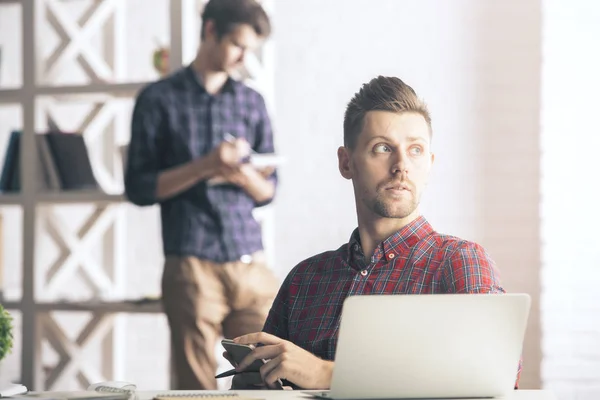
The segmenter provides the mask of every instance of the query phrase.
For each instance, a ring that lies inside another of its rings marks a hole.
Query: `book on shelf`
[[[35,134],[35,153],[38,158],[36,176],[36,191],[94,190],[101,192],[100,187],[94,175],[86,145],[83,136],[77,133],[68,133],[56,131],[51,131],[44,133]],[[21,190],[21,131],[16,130],[11,133],[5,156],[3,168],[0,177],[0,191],[6,193],[17,192]]]

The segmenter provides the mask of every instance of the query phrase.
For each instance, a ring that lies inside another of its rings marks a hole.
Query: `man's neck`
[[[386,218],[378,216],[374,218],[372,214],[366,217],[358,215],[358,227],[362,249],[366,260],[370,260],[372,257],[376,247],[382,242],[401,229],[419,217],[420,213],[416,210],[411,214],[404,218]]]
[[[207,55],[200,50],[196,58],[192,63],[192,68],[200,81],[208,93],[215,94],[221,90],[227,81],[228,77],[229,77],[227,73],[223,71],[214,71],[209,66]]]

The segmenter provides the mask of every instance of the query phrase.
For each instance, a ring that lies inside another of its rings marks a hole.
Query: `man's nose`
[[[405,157],[399,154],[395,156],[392,167],[392,172],[393,174],[400,173],[408,173],[408,164],[406,161]]]

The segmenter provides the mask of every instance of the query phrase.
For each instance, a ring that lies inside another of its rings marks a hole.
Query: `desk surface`
[[[294,391],[262,390],[234,390],[236,391],[215,392],[221,394],[230,394],[235,393],[239,396],[255,399],[274,400],[305,400],[313,398],[304,391]],[[515,390],[510,396],[505,398],[507,400],[557,400],[552,392],[544,390]],[[188,393],[193,394],[201,393],[205,394],[216,393],[211,391],[200,392],[196,391],[137,391],[138,400],[152,400],[154,396],[160,394],[179,395]],[[462,399],[465,400],[475,400],[473,399]],[[452,399],[455,400],[462,400],[460,399]]]

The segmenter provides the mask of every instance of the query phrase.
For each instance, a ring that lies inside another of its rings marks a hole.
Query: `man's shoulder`
[[[342,264],[344,255],[347,254],[347,243],[334,250],[328,250],[305,259],[297,264],[292,270],[290,274],[295,275],[309,273],[314,273],[322,269]]]
[[[183,68],[174,72],[155,81],[148,83],[142,87],[137,97],[142,97],[159,98],[164,97],[166,92],[174,90],[182,85],[183,75],[185,73],[185,69]]]
[[[452,235],[434,232],[429,239],[437,248],[442,250],[446,252],[452,252],[458,250],[465,249],[478,250],[485,251],[482,245],[476,242]]]
[[[444,234],[435,234],[434,238],[439,257],[445,262],[457,267],[468,265],[472,265],[487,266],[494,265],[494,262],[487,250],[480,244],[474,241],[452,235]]]
[[[241,97],[249,101],[254,104],[265,104],[265,99],[261,92],[247,83],[239,80],[233,80],[233,85],[234,83],[236,89],[236,93],[241,94]]]

